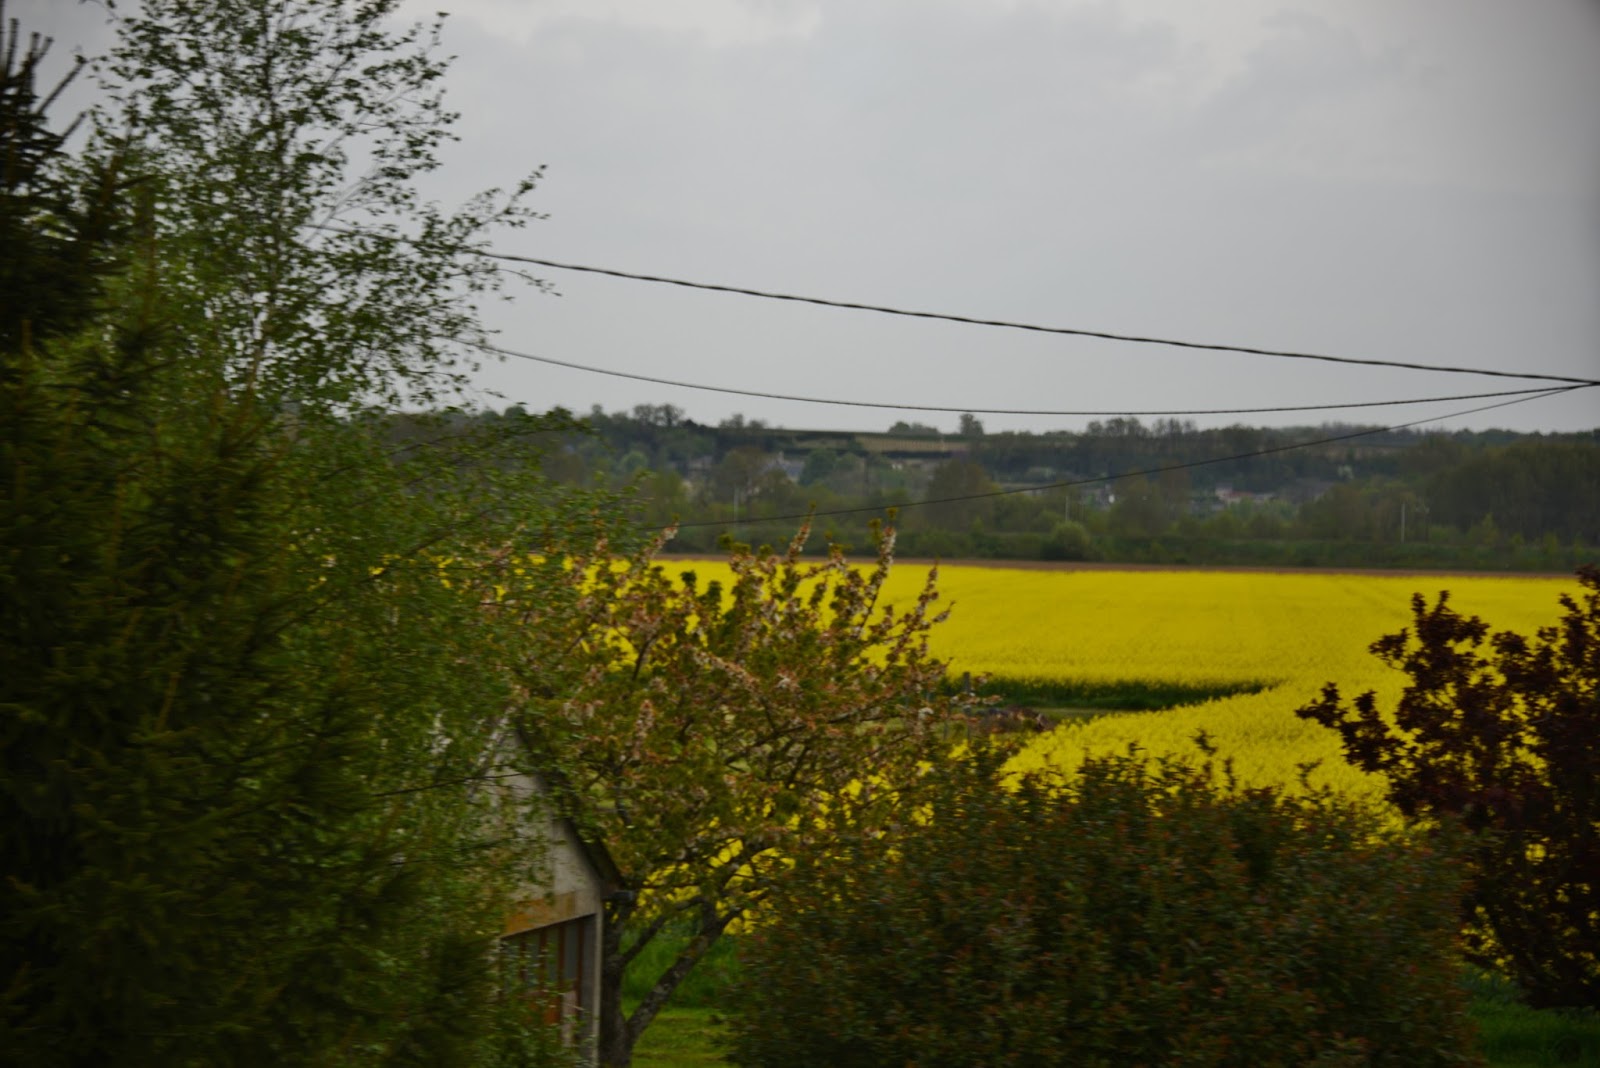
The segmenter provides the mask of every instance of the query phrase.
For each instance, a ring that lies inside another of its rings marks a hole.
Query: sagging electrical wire
[[[1530,380],[1552,381],[1584,386],[1600,384],[1600,380],[1537,372],[1520,372],[1372,358],[1364,358],[1207,342],[1006,320],[910,309],[857,301],[849,301],[691,280],[499,252],[471,246],[457,246],[454,251],[496,260],[644,282],[772,300],[907,317],[1127,343],[1156,345],[1196,350],[1228,352],[1279,358]],[[426,243],[397,234],[319,224],[315,228],[348,236],[373,238],[423,247]]]
[[[971,406],[944,406],[820,397],[720,386],[598,367],[517,350],[486,342],[466,344],[470,347],[504,356],[601,375],[673,387],[730,395],[813,404],[936,413],[1047,416],[1164,416],[1278,413],[1350,409],[1433,403],[1549,393],[1549,387],[1534,387],[1526,389],[1358,402],[1239,408],[1142,410],[1128,409],[1081,410],[1013,408],[986,408]]]

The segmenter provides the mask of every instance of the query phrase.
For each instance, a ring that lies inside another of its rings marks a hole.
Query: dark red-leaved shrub
[[[749,1066],[1111,1066],[1432,1065],[1477,1063],[1455,949],[1458,867],[1441,838],[1415,842],[1385,828],[1379,816],[1321,792],[1302,797],[1240,786],[1210,765],[1122,757],[1089,761],[1071,775],[1035,774],[1008,784],[998,756],[974,752],[929,773],[918,819],[885,832],[864,833],[846,855],[800,859],[768,922],[745,940],[743,976],[730,1013],[735,1062]]]
[[[1511,631],[1491,634],[1486,622],[1454,612],[1443,593],[1431,608],[1420,595],[1413,598],[1414,626],[1374,642],[1373,653],[1410,678],[1393,712],[1380,710],[1373,692],[1362,693],[1347,705],[1334,684],[1298,714],[1339,731],[1350,763],[1387,778],[1389,799],[1406,815],[1424,823],[1447,819],[1472,831],[1471,884],[1465,900],[1467,945],[1473,960],[1511,974],[1535,1007],[1600,1007],[1600,569],[1586,567],[1578,571],[1582,597],[1561,596],[1563,615],[1531,639]]]

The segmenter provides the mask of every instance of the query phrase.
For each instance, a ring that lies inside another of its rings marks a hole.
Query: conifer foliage
[[[150,3],[123,18],[118,58],[125,88],[185,84],[194,96],[147,94],[113,139],[109,123],[75,159],[49,129],[35,84],[40,48],[6,70],[0,117],[6,258],[54,282],[8,289],[0,327],[0,1046],[8,1060],[35,1065],[176,1064],[476,1065],[549,1062],[557,1035],[496,991],[489,950],[511,896],[525,894],[538,845],[519,833],[528,818],[489,788],[505,768],[509,681],[482,661],[506,644],[470,571],[451,577],[446,562],[520,526],[561,527],[561,507],[538,480],[496,462],[547,425],[531,418],[488,442],[442,432],[400,450],[386,436],[393,417],[372,402],[448,384],[448,353],[434,327],[471,336],[470,290],[439,289],[425,314],[388,316],[358,297],[405,268],[398,257],[310,254],[307,222],[328,216],[331,185],[303,180],[301,151],[328,131],[326,111],[277,108],[289,89],[247,66],[273,54],[355,71],[325,106],[354,108],[350,123],[381,122],[406,85],[359,73],[427,74],[421,60],[383,66],[394,41],[376,29],[392,3]],[[241,209],[203,233],[198,208],[231,150],[287,211],[278,217]],[[405,209],[404,179],[427,166],[429,112],[401,139],[414,150],[364,193],[368,205]],[[208,96],[185,56],[233,73],[228,95]],[[444,252],[418,258],[420,275],[451,270]]]
[[[4,2],[0,2],[0,247],[6,251],[0,258],[0,347],[13,353],[22,346],[24,322],[31,337],[41,339],[81,327],[90,316],[99,281],[109,268],[106,257],[116,243],[111,238],[123,200],[114,194],[115,167],[103,167],[84,176],[100,189],[78,189],[60,167],[65,132],[53,129],[45,117],[49,105],[82,71],[77,64],[50,89],[39,82],[53,42],[31,34],[26,40],[16,20],[7,22]]]

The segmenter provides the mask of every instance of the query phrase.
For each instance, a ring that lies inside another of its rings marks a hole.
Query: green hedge
[[[1033,776],[1006,787],[998,756],[976,752],[931,773],[918,822],[885,831],[866,829],[849,855],[799,861],[768,922],[744,941],[742,978],[733,991],[730,1018],[736,1064],[792,1068],[1095,1065],[1430,1065],[1478,1063],[1455,948],[1460,879],[1453,849],[1396,838],[1371,813],[1324,794],[1301,798],[1235,786],[1224,768],[1126,757],[1091,761],[1071,776]]]
[[[1595,546],[1514,545],[1496,546],[1449,543],[1345,541],[1309,539],[1225,539],[1172,534],[1158,537],[1093,536],[1087,544],[1058,530],[1052,534],[1028,531],[982,532],[915,529],[898,533],[897,554],[902,558],[1092,561],[1108,564],[1153,564],[1200,567],[1331,568],[1366,568],[1419,570],[1566,571],[1595,559]],[[673,552],[716,554],[724,531],[743,543],[785,546],[793,536],[798,520],[684,529],[669,546]],[[859,549],[870,543],[862,531],[866,517],[823,517],[818,529],[834,529],[844,541]],[[819,555],[826,550],[826,538],[816,537],[807,550]]]

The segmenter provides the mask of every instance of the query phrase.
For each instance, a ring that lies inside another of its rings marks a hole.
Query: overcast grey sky
[[[694,279],[991,318],[1355,356],[1600,378],[1600,3],[1583,0],[720,0],[414,0],[410,15],[449,11],[444,46],[459,57],[448,86],[462,136],[431,192],[449,202],[549,165],[534,204],[552,218],[503,239],[505,252]],[[505,345],[579,363],[738,388],[940,406],[1130,410],[1329,403],[1515,388],[1502,380],[1165,349],[797,306],[549,270],[562,296],[527,295],[487,313]],[[783,425],[880,429],[903,417],[954,428],[955,418],[727,397],[515,361],[485,367],[480,386],[533,408],[673,402],[707,423],[737,412]],[[1600,427],[1600,389],[1451,420],[1439,425],[1564,430]],[[11,0],[10,13],[55,30],[61,47],[104,45],[103,12],[65,0]],[[1460,403],[1343,413],[1198,418],[1199,423],[1397,422],[1471,406]],[[988,428],[1080,428],[1088,417],[983,416]]]

